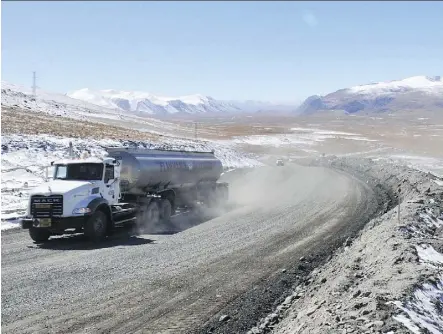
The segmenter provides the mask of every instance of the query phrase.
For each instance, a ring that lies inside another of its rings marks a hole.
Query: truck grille
[[[63,195],[55,195],[47,196],[35,195],[31,197],[31,215],[36,218],[50,218],[54,216],[63,216]]]

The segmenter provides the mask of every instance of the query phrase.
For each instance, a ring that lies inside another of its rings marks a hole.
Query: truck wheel
[[[160,219],[164,222],[169,222],[172,214],[172,207],[171,202],[167,199],[163,199],[160,203]]]
[[[104,238],[106,234],[107,230],[108,221],[106,214],[101,211],[96,211],[88,220],[85,225],[84,234],[90,239],[94,241],[98,241]]]
[[[145,216],[147,221],[143,222],[149,226],[156,226],[158,223],[160,219],[160,211],[158,203],[155,201],[151,201],[147,208]]]
[[[32,227],[29,228],[29,233],[32,240],[40,243],[48,241],[50,234],[49,230],[40,228]]]

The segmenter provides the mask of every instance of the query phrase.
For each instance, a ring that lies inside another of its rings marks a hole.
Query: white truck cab
[[[30,194],[26,217],[22,221],[22,227],[30,229],[31,237],[37,241],[47,239],[49,229],[64,230],[69,227],[80,228],[84,226],[85,222],[95,211],[98,205],[105,204],[107,208],[119,202],[120,194],[120,185],[119,181],[120,171],[120,163],[113,158],[107,157],[103,159],[94,158],[61,160],[53,162],[53,179],[33,189]]]

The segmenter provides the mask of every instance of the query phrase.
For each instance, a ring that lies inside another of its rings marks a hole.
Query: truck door
[[[103,196],[108,202],[110,205],[114,204],[118,202],[119,192],[117,188],[118,188],[118,180],[115,178],[114,167],[115,166],[106,164],[105,166],[104,185],[105,186]]]

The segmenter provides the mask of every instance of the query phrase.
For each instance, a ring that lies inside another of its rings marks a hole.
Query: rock
[[[322,278],[321,281],[321,283],[324,283],[328,280],[326,278]]]
[[[230,318],[230,316],[228,315],[222,315],[221,317],[220,315],[219,322],[223,322],[229,320]]]
[[[284,273],[288,270],[285,269],[282,269],[281,272]]]
[[[277,315],[279,314],[273,313],[269,316],[269,320],[272,321],[273,321],[277,320],[279,316]]]
[[[374,327],[381,328],[384,324],[384,322],[382,321],[375,321],[373,322],[374,326]]]
[[[361,293],[361,290],[357,290],[352,296],[353,298],[357,298]]]
[[[292,300],[293,300],[294,296],[290,295],[292,296],[289,296],[284,300],[283,305],[291,304]]]
[[[317,305],[316,307],[314,307],[308,310],[306,313],[307,316],[311,316],[317,309]]]
[[[354,306],[354,309],[360,309],[366,306],[367,306],[368,303],[366,302],[358,302],[360,303],[356,303]]]
[[[305,257],[303,256],[301,257],[300,257],[299,261],[304,261],[305,259]]]
[[[374,325],[374,323],[372,322],[369,323],[364,326],[365,329],[369,329],[373,327]]]

